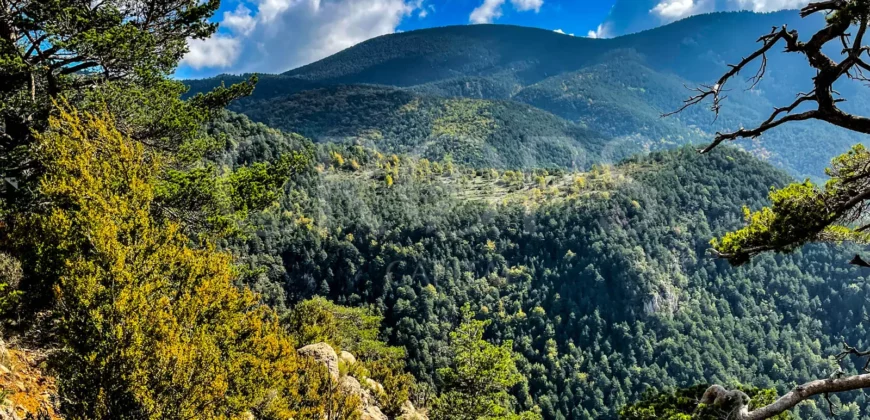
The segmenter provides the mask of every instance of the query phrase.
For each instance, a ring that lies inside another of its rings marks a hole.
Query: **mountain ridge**
[[[431,28],[376,37],[319,61],[281,74],[261,76],[253,96],[236,101],[230,108],[264,123],[263,115],[270,114],[269,123],[288,131],[302,131],[316,141],[331,141],[329,137],[305,130],[313,123],[275,110],[300,109],[305,103],[286,103],[312,97],[312,91],[339,86],[380,86],[408,91],[428,97],[504,100],[523,103],[568,121],[613,142],[609,149],[629,148],[621,157],[640,150],[655,150],[684,144],[709,142],[715,132],[760,123],[775,107],[789,102],[795,91],[806,91],[812,75],[802,64],[803,57],[792,54],[769,54],[768,79],[751,91],[743,92],[750,85],[742,78],[733,80],[730,95],[717,119],[702,105],[666,119],[660,116],[679,107],[690,92],[686,87],[709,82],[727,69],[726,65],[751,51],[758,36],[769,31],[771,26],[786,24],[804,33],[822,24],[818,18],[801,19],[797,13],[789,11],[764,14],[748,12],[723,12],[695,16],[643,32],[610,39],[590,39],[573,37],[538,28],[504,25],[472,25]],[[761,140],[734,143],[799,177],[823,177],[823,165],[842,150],[861,140],[855,134],[812,121],[770,131]],[[381,150],[388,153],[405,152],[432,140],[433,134],[410,126],[395,128],[398,133],[420,132],[413,138],[403,134],[384,141],[392,146]],[[242,81],[244,76],[223,76],[189,82],[192,93],[206,90],[221,83]],[[356,115],[360,106],[333,109],[360,124],[355,127],[339,122],[353,133],[378,124]],[[846,83],[840,89],[857,107],[870,106],[870,96]],[[498,153],[491,159],[476,160],[483,167],[490,161],[517,162],[513,157]],[[549,164],[560,160],[549,157],[536,160]],[[474,142],[492,142],[486,138],[475,138]],[[425,121],[430,115],[422,114],[416,118]],[[583,138],[573,140],[585,147]],[[820,144],[815,140],[821,137],[828,139]]]

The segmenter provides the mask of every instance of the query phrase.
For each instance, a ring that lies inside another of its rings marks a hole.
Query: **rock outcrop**
[[[349,352],[343,351],[338,355],[332,347],[326,343],[317,343],[300,348],[298,352],[303,356],[310,357],[326,366],[334,380],[338,381],[343,391],[349,394],[359,396],[361,403],[360,409],[362,420],[391,420],[382,411],[372,391],[383,393],[385,388],[379,383],[370,378],[357,378],[348,375],[340,376],[339,367],[339,361],[351,365],[357,362],[355,356]],[[406,420],[429,420],[424,412],[418,411],[410,401],[406,401],[402,408],[402,413],[399,419]],[[361,384],[361,380],[365,383],[365,388]]]
[[[323,364],[326,366],[332,378],[337,380],[339,376],[338,357],[334,349],[328,343],[316,343],[297,349],[298,353],[304,356],[313,358],[314,360]]]
[[[343,390],[349,394],[359,396],[361,403],[361,420],[390,420],[381,410],[377,405],[376,399],[372,396],[370,391],[363,388],[358,380],[351,376],[344,376],[341,380]]]
[[[354,355],[346,351],[341,351],[340,356],[341,360],[345,362],[345,363],[352,364],[356,363],[356,359]]]
[[[411,401],[406,401],[401,408],[401,413],[400,420],[429,420],[427,414],[423,411],[418,411],[415,407]]]

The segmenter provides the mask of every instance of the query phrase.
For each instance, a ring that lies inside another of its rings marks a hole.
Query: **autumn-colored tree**
[[[167,158],[118,132],[108,115],[96,115],[63,108],[49,120],[49,130],[36,136],[38,143],[36,158],[46,170],[38,185],[43,204],[32,214],[20,215],[12,236],[18,247],[29,250],[36,275],[57,279],[53,287],[56,296],[55,315],[59,321],[58,378],[63,410],[70,418],[107,419],[230,419],[253,413],[259,418],[320,418],[324,409],[318,394],[328,380],[324,368],[298,357],[293,342],[280,325],[275,312],[259,303],[256,294],[234,287],[235,272],[232,258],[206,241],[195,248],[178,223],[154,217],[156,187]]]

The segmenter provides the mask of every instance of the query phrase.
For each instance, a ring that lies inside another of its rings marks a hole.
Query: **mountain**
[[[660,116],[679,107],[690,92],[686,87],[714,81],[731,64],[753,50],[757,37],[784,23],[806,34],[823,23],[820,18],[800,19],[794,10],[767,14],[719,13],[696,16],[653,30],[613,39],[578,38],[539,29],[498,25],[481,25],[435,28],[383,36],[365,42],[327,58],[283,74],[262,76],[253,96],[233,104],[233,110],[292,131],[303,132],[316,141],[329,141],[337,130],[342,138],[355,137],[381,123],[369,121],[360,103],[330,103],[330,115],[343,114],[348,118],[329,130],[311,130],[321,116],[319,107],[290,116],[315,102],[316,95],[329,95],[337,88],[373,92],[375,84],[384,92],[372,106],[386,112],[380,101],[387,97],[398,98],[400,93],[388,93],[390,88],[422,96],[421,101],[434,103],[450,98],[507,101],[536,107],[534,118],[554,122],[553,116],[566,120],[553,126],[577,125],[586,129],[583,134],[552,149],[562,154],[578,145],[594,150],[600,147],[586,143],[588,138],[607,139],[604,150],[657,150],[681,144],[709,142],[715,132],[751,126],[765,120],[775,106],[789,103],[796,93],[807,90],[812,76],[800,55],[770,54],[767,74],[762,84],[749,92],[745,77],[735,78],[719,119],[701,105],[668,119]],[[758,140],[736,142],[742,148],[800,177],[819,177],[829,159],[861,139],[854,134],[820,123],[804,122],[771,131]],[[403,116],[400,101],[389,106],[392,133],[377,145],[388,153],[418,150],[420,144],[440,143],[437,132],[423,130],[413,122],[431,119],[425,107],[415,116]],[[507,135],[495,130],[471,139],[492,151],[491,157],[467,159],[468,163],[485,166],[494,161],[523,168],[523,163],[506,154],[495,139]],[[856,84],[844,83],[840,90],[855,110],[870,105],[870,97]],[[194,93],[222,83],[243,80],[243,76],[219,76],[212,79],[189,81]],[[518,138],[528,150],[540,150],[538,135]],[[574,159],[535,156],[547,164],[573,164]],[[437,146],[436,150],[426,149],[429,157],[449,154],[450,147]],[[617,161],[609,155],[627,155],[606,151],[602,161]],[[572,131],[555,130],[558,136],[571,137]]]
[[[282,100],[248,104],[247,116],[273,127],[295,132],[322,142],[359,144],[394,153],[408,154],[437,160],[450,155],[455,161],[479,167],[516,168],[551,167],[574,168],[588,168],[588,162],[595,162],[609,139],[578,124],[520,102],[425,96],[407,90],[369,85],[345,85],[308,90],[289,95]],[[632,151],[626,149],[624,156]]]
[[[735,79],[718,120],[700,106],[668,119],[660,115],[677,108],[689,93],[685,87],[710,82],[753,47],[757,37],[786,22],[806,34],[822,21],[800,20],[793,11],[768,14],[720,13],[693,17],[655,30],[609,40],[580,39],[537,29],[492,25],[438,28],[379,37],[310,65],[278,75],[263,75],[254,95],[230,106],[247,117],[230,114],[213,130],[233,134],[223,163],[229,166],[272,159],[290,143],[303,148],[307,140],[275,131],[259,123],[312,138],[317,155],[309,171],[291,180],[279,205],[251,217],[256,233],[223,244],[242,260],[246,283],[277,309],[319,295],[344,305],[374,308],[384,315],[383,338],[408,352],[407,365],[424,390],[437,390],[460,308],[468,303],[488,325],[486,339],[497,344],[512,341],[523,381],[511,391],[519,409],[539,411],[545,419],[616,418],[619,409],[657,390],[717,383],[773,388],[780,396],[797,383],[827,376],[837,367],[825,356],[838,353],[842,341],[866,343],[867,276],[845,263],[861,248],[815,245],[788,255],[764,255],[737,269],[708,256],[709,240],[742,225],[742,206],[761,207],[771,186],[783,186],[797,177],[818,177],[826,161],[862,138],[820,123],[795,124],[700,157],[691,145],[709,141],[717,130],[734,129],[764,120],[776,104],[787,103],[812,80],[799,56],[770,54],[765,82],[749,92],[746,77]],[[866,416],[867,396],[860,392],[837,396],[839,404],[855,418]],[[869,96],[848,83],[839,88],[853,109],[867,108]],[[802,418],[822,418],[826,406],[805,404],[792,413]],[[193,93],[244,75],[189,82]]]
[[[483,170],[405,156],[390,157],[360,146],[321,144],[311,171],[293,178],[279,206],[253,216],[256,233],[226,245],[240,258],[247,283],[278,309],[318,294],[345,305],[371,307],[385,315],[384,337],[408,351],[408,365],[425,390],[439,387],[437,370],[447,364],[449,334],[458,322],[458,309],[467,303],[489,324],[486,339],[496,343],[512,340],[523,382],[512,390],[520,408],[540,411],[545,419],[613,419],[620,408],[649,391],[711,383],[741,383],[786,392],[793,384],[828,375],[834,365],[824,355],[837,353],[841,337],[860,344],[867,334],[862,320],[868,308],[866,275],[846,263],[856,250],[814,245],[790,255],[765,255],[738,270],[707,255],[708,240],[740,225],[743,203],[755,208],[765,204],[767,188],[791,181],[785,173],[729,146],[703,157],[687,147],[630,159],[617,166],[599,166],[587,172]],[[302,148],[302,141],[232,115],[218,125],[234,135],[226,164],[268,159],[290,143]],[[843,409],[866,416],[867,396],[861,393],[840,396]],[[803,418],[824,418],[826,406],[805,404],[796,412]]]

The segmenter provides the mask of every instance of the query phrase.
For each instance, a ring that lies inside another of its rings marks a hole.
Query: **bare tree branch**
[[[777,120],[772,120],[782,111],[775,111],[767,121],[758,127],[753,129],[741,129],[735,132],[729,133],[717,133],[714,139],[713,143],[701,150],[701,153],[707,153],[723,142],[733,140],[739,138],[754,138],[759,136],[766,131],[787,122],[798,121],[818,118],[818,111],[809,111],[798,114],[791,114]],[[789,109],[787,107],[782,110]]]
[[[771,418],[795,407],[800,403],[818,395],[823,395],[830,402],[827,396],[831,394],[861,389],[870,387],[870,373],[845,377],[834,377],[812,381],[795,387],[790,392],[768,405],[749,411],[749,399],[729,398],[734,391],[727,391],[719,385],[713,385],[705,393],[704,400],[712,401],[718,398],[731,400],[737,403],[734,412],[734,418],[741,420],[762,420]],[[833,414],[833,403],[829,408]]]
[[[834,96],[839,94],[833,89],[833,84],[843,76],[858,80],[870,82],[870,78],[864,75],[865,70],[870,71],[870,65],[861,59],[863,54],[870,52],[870,46],[863,45],[870,16],[870,8],[849,6],[853,3],[843,0],[829,0],[811,3],[801,10],[801,16],[805,17],[817,12],[836,13],[836,17],[828,20],[828,24],[806,43],[800,42],[797,31],[789,31],[786,27],[776,28],[757,40],[763,45],[735,65],[729,65],[729,70],[713,85],[704,85],[691,89],[698,93],[685,100],[680,108],[662,116],[672,116],[711,97],[711,109],[718,118],[724,98],[721,94],[725,85],[751,63],[760,60],[759,69],[749,80],[751,89],[760,83],[768,69],[767,54],[773,46],[781,41],[785,42],[785,52],[796,52],[806,55],[809,65],[818,72],[814,80],[814,89],[808,94],[799,95],[797,100],[788,106],[775,108],[769,118],[754,128],[716,134],[711,144],[699,151],[705,154],[724,142],[744,138],[755,138],[783,123],[806,120],[818,120],[861,133],[870,134],[870,118],[846,113],[836,106],[845,100]],[[824,45],[838,39],[843,45],[844,59],[838,64],[823,52]],[[801,104],[816,102],[816,109],[791,115]],[[859,26],[853,40],[848,31],[853,25]]]

